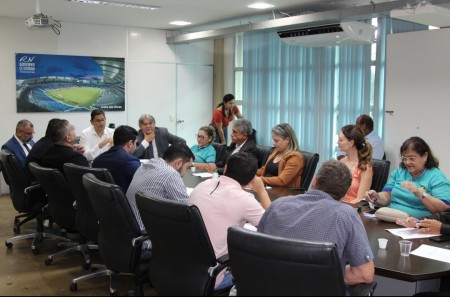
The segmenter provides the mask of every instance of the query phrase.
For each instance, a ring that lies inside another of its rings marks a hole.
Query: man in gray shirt
[[[345,285],[353,285],[372,282],[374,277],[374,270],[373,255],[365,229],[357,211],[350,206],[339,201],[346,193],[352,182],[352,178],[349,170],[344,163],[334,160],[324,162],[317,175],[315,188],[301,195],[281,198],[274,201],[264,214],[259,223],[258,231],[264,233],[290,238],[315,241],[326,241],[336,244],[341,261],[344,277]]]
[[[143,192],[149,195],[178,201],[187,202],[189,197],[185,186],[183,182],[182,178],[189,169],[195,157],[192,153],[189,147],[185,144],[174,144],[167,149],[162,158],[153,158],[143,163],[135,173],[127,192],[126,195],[131,207],[142,230],[146,230],[142,222],[139,211],[136,204],[135,194],[138,192]]]

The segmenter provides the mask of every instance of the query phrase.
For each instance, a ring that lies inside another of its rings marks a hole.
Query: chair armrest
[[[377,283],[376,282],[372,282],[368,284],[364,283],[358,284],[354,286],[353,285],[353,289],[352,296],[373,296],[373,294],[377,285]]]
[[[215,279],[220,272],[225,269],[229,267],[230,267],[230,260],[228,254],[226,254],[216,259],[217,261],[216,266],[212,267],[211,266],[208,270],[209,275],[213,278]]]
[[[149,237],[146,233],[142,233],[142,235],[138,237],[134,238],[133,238],[132,242],[132,246],[135,247],[137,247],[142,246],[143,242],[149,239]]]
[[[39,183],[35,182],[33,183],[29,186],[24,189],[24,193],[28,195],[31,192],[36,189],[41,188],[41,185]]]

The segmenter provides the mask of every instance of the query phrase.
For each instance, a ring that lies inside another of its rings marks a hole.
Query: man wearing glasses
[[[114,130],[110,128],[106,127],[106,117],[104,111],[100,109],[94,109],[91,113],[91,121],[90,119],[91,126],[82,131],[80,137],[80,144],[84,146],[84,155],[90,163],[98,156],[104,152],[108,151],[113,145],[113,138]]]
[[[34,128],[33,124],[29,121],[25,119],[18,121],[16,128],[16,132],[11,139],[6,142],[1,148],[7,150],[11,153],[14,154],[17,159],[23,168],[25,168],[25,160],[29,153],[32,147],[35,143],[33,140],[34,133]]]

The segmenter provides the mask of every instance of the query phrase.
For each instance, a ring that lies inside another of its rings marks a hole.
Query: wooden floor
[[[50,266],[43,264],[49,254],[56,252],[60,250],[56,245],[57,241],[50,239],[44,239],[43,243],[40,247],[40,253],[34,256],[31,250],[31,240],[25,240],[17,241],[11,249],[7,249],[4,243],[6,239],[14,236],[13,229],[13,224],[14,218],[17,214],[13,207],[9,196],[0,196],[0,203],[0,295],[19,296],[39,296],[43,295],[50,296],[60,295],[73,296],[102,296],[109,295],[109,277],[101,277],[83,282],[79,283],[77,291],[71,292],[69,289],[72,279],[90,272],[82,268],[82,258],[81,254],[70,254],[55,258]],[[124,276],[119,278],[117,289],[119,295],[126,295],[128,291],[133,289],[133,282],[130,277]],[[32,221],[23,225],[21,229],[21,234],[33,232],[36,228],[36,224]],[[146,286],[143,293],[147,296],[156,296],[155,292],[150,286]],[[98,253],[92,256],[92,263],[98,263]]]

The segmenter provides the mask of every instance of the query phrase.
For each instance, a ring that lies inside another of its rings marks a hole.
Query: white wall
[[[406,33],[388,36],[387,53],[386,94],[385,111],[393,111],[392,115],[385,113],[385,146],[387,157],[392,163],[392,167],[396,168],[400,161],[399,149],[402,143],[410,137],[415,136],[423,138],[430,146],[434,154],[440,161],[440,169],[450,178],[450,119],[450,29],[435,30]]]
[[[63,23],[60,36],[55,35],[51,30],[38,31],[25,29],[23,19],[0,17],[0,120],[2,126],[0,130],[0,144],[6,142],[14,133],[16,123],[21,119],[25,118],[33,122],[36,131],[35,140],[44,135],[48,120],[55,117],[64,118],[75,124],[78,133],[89,125],[90,113],[17,113],[15,91],[15,53],[57,54],[114,57],[124,57],[126,62],[126,110],[122,112],[107,112],[107,121],[116,125],[125,124],[138,128],[138,117],[145,112],[154,115],[158,126],[166,127],[173,133],[185,138],[190,146],[196,142],[193,136],[199,127],[210,122],[212,107],[212,87],[213,41],[205,41],[182,45],[166,45],[166,31],[140,28]],[[187,119],[181,126],[176,124],[177,118],[183,116]],[[4,193],[6,191],[4,184],[0,189]]]

